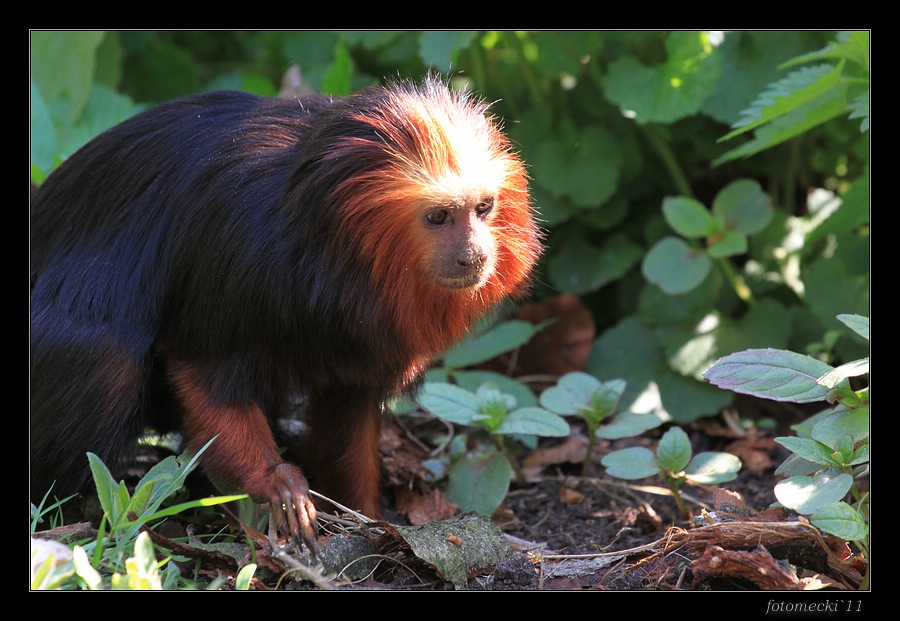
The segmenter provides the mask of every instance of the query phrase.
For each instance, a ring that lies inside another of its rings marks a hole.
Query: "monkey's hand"
[[[316,529],[316,510],[309,494],[308,481],[298,467],[288,463],[281,463],[273,470],[267,498],[270,504],[270,532],[270,536],[280,533],[292,539],[299,545],[305,544],[315,557]]]

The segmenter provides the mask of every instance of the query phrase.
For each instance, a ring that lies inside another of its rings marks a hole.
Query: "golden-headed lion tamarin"
[[[31,487],[38,499],[54,482],[56,495],[83,488],[89,479],[85,451],[97,453],[113,470],[148,424],[162,430],[177,425],[193,451],[219,436],[202,457],[203,470],[222,487],[245,492],[271,507],[280,532],[311,544],[315,536],[315,513],[307,484],[338,501],[369,514],[377,513],[379,465],[378,447],[380,404],[389,396],[415,386],[434,357],[465,335],[470,326],[503,298],[523,293],[540,250],[540,233],[533,220],[525,169],[484,102],[431,77],[418,84],[402,81],[342,98],[274,99],[233,92],[211,92],[158,105],[99,135],[62,164],[36,193],[31,212]],[[268,422],[294,394],[305,394],[311,427],[304,472],[280,457]]]

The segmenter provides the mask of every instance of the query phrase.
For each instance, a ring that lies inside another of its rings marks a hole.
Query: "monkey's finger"
[[[275,468],[270,485],[270,509],[274,517],[278,532],[292,539],[299,545],[306,545],[315,556],[316,532],[316,509],[309,496],[307,480],[299,469],[289,463],[282,463]]]

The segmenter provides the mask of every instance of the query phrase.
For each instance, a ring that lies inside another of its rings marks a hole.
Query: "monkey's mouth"
[[[435,274],[432,275],[435,284],[444,288],[454,290],[460,290],[481,287],[487,280],[488,275],[484,270],[463,275],[457,275]]]

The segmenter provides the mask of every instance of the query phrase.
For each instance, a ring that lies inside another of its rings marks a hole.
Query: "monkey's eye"
[[[479,202],[475,207],[476,212],[479,216],[483,216],[491,211],[494,205],[494,198],[487,198]]]
[[[445,209],[436,209],[426,214],[426,220],[430,223],[434,225],[442,225],[450,221],[450,213]]]

